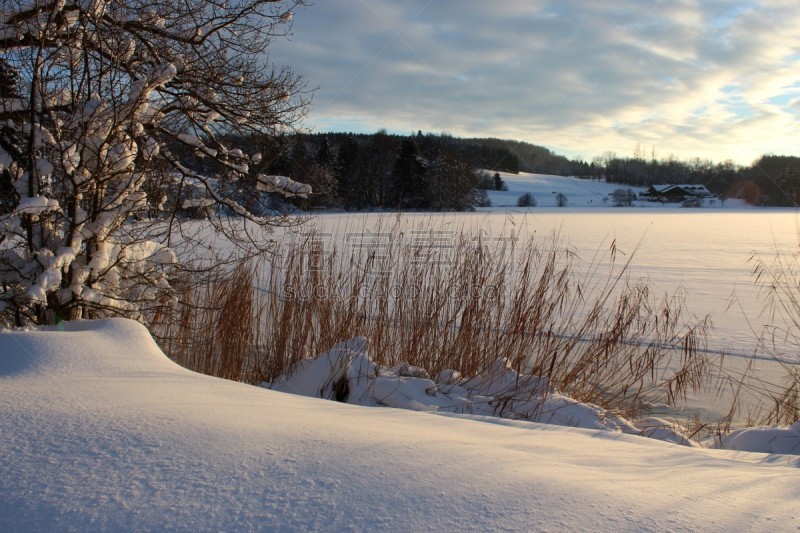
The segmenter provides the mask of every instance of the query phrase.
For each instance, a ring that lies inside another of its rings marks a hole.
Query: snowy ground
[[[500,173],[508,191],[487,191],[493,207],[516,207],[518,198],[525,193],[530,193],[534,196],[538,208],[556,206],[556,197],[559,192],[567,198],[567,207],[610,207],[612,203],[609,197],[610,193],[619,188],[628,188],[618,184],[567,177],[522,173],[518,174]],[[644,191],[644,188],[632,188],[636,192]]]
[[[590,430],[476,417],[448,416],[376,407],[362,407],[291,395],[202,376],[179,368],[160,352],[142,326],[121,319],[70,324],[63,330],[0,333],[0,531],[51,530],[505,530],[689,531],[796,530],[800,525],[799,457],[689,448],[617,432]],[[770,429],[766,441],[779,435]]]

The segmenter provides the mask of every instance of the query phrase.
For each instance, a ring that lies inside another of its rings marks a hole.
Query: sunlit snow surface
[[[143,327],[126,319],[72,323],[63,330],[0,333],[0,531],[107,530],[500,530],[605,530],[610,531],[675,530],[793,530],[800,526],[798,457],[688,448],[619,433],[493,419],[446,416],[377,407],[366,408],[291,395],[198,375],[173,365],[158,349]]]

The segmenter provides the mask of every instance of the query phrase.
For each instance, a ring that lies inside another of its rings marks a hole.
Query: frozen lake
[[[404,214],[401,219],[408,232],[433,229],[442,247],[448,247],[448,239],[461,232],[479,233],[487,238],[506,239],[512,234],[523,240],[530,235],[543,241],[556,231],[577,256],[576,274],[588,267],[599,253],[606,253],[613,242],[617,248],[617,264],[632,258],[630,273],[631,279],[647,279],[655,294],[672,293],[679,288],[685,292],[687,310],[698,317],[709,315],[714,323],[708,346],[717,351],[747,356],[758,355],[756,334],[769,320],[763,312],[763,304],[754,281],[752,257],[757,254],[769,261],[778,251],[791,252],[798,250],[798,226],[800,219],[796,211],[784,210],[725,209],[707,210],[627,208],[573,209],[543,208],[524,212],[512,210],[461,214]],[[373,231],[378,245],[381,235],[398,220],[397,214],[322,214],[310,222],[328,237],[339,241],[362,231]]]
[[[582,259],[589,261],[598,249],[607,248],[613,240],[618,251],[632,256],[631,277],[647,279],[656,292],[672,292],[679,288],[685,292],[687,309],[696,316],[710,315],[715,325],[709,343],[712,348],[749,356],[757,352],[755,332],[768,323],[753,273],[754,253],[770,262],[778,251],[789,252],[798,250],[798,214],[793,211],[707,211],[628,209],[590,212],[556,213],[535,213],[525,219],[525,224],[539,232],[557,229]]]
[[[671,207],[637,200],[634,207],[611,208],[613,191],[626,186],[604,182],[544,175],[500,173],[507,191],[488,191],[493,208],[474,213],[430,214],[321,214],[311,222],[329,238],[346,245],[347,239],[366,230],[374,232],[376,245],[380,245],[381,234],[398,224],[409,232],[433,232],[432,237],[445,253],[450,239],[459,232],[502,240],[514,235],[524,242],[530,236],[543,241],[555,232],[577,253],[576,274],[586,271],[598,255],[606,254],[615,243],[617,264],[632,258],[630,273],[631,279],[646,279],[654,294],[673,293],[680,288],[685,294],[687,311],[699,317],[710,316],[714,325],[709,340],[709,348],[747,357],[760,354],[756,335],[771,321],[763,312],[764,300],[754,282],[754,253],[770,262],[778,251],[792,253],[800,250],[800,216],[797,210],[765,209],[745,207],[740,200],[730,199],[723,203],[715,199],[706,199],[702,209]],[[536,197],[538,207],[523,210],[515,207],[517,198],[526,192]],[[560,193],[569,200],[566,208],[555,207],[555,196]],[[798,356],[790,350],[785,356],[795,360]],[[599,282],[604,271],[597,272]]]

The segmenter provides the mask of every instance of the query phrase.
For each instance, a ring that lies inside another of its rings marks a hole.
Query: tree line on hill
[[[293,198],[289,201],[302,209],[329,208],[343,208],[348,210],[381,209],[462,211],[489,204],[485,189],[495,187],[495,181],[481,168],[497,168],[503,171],[518,172],[517,159],[509,151],[484,145],[467,145],[451,137],[419,134],[405,137],[381,131],[374,134],[333,133],[325,134],[299,134],[283,137],[250,137],[240,142],[263,155],[257,171],[265,174],[289,176],[311,186],[314,192],[306,198]],[[186,165],[203,165],[191,152],[185,152],[183,159]]]
[[[684,160],[672,157],[657,159],[653,153],[648,159],[638,147],[630,158],[607,152],[589,162],[578,159],[570,160],[543,147],[524,142],[489,138],[459,138],[446,134],[418,133],[403,137],[382,130],[372,134],[336,133],[298,134],[276,137],[255,136],[235,141],[264,156],[257,169],[261,173],[289,176],[311,186],[314,193],[306,198],[294,198],[289,201],[301,209],[342,208],[349,210],[374,209],[467,210],[490,204],[484,190],[502,189],[502,181],[485,170],[513,173],[525,172],[595,179],[637,187],[659,184],[702,184],[721,198],[740,198],[753,205],[794,206],[800,202],[800,157],[764,155],[749,166],[738,165],[729,160],[717,163],[699,158]],[[207,172],[209,163],[197,159],[195,152],[184,148],[182,159],[185,165]],[[244,191],[242,202],[253,192]],[[181,153],[181,146],[175,146],[172,151]]]
[[[294,198],[287,200],[301,209],[342,208],[349,210],[378,209],[407,209],[461,211],[489,205],[486,190],[504,188],[498,172],[518,173],[523,172],[562,175],[588,175],[590,165],[554,154],[546,148],[522,142],[487,138],[460,138],[445,134],[417,133],[407,137],[380,131],[372,134],[337,133],[297,134],[282,137],[268,136],[252,136],[234,141],[250,150],[262,154],[263,158],[256,169],[258,173],[289,176],[312,187],[314,192],[306,198]],[[216,173],[215,162],[197,158],[196,151],[177,145],[172,148],[173,153],[180,154],[183,164],[200,172]]]

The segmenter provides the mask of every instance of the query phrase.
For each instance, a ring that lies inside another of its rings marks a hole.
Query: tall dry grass
[[[746,358],[720,356],[712,372],[705,378],[714,383],[713,389],[727,398],[727,414],[712,424],[699,420],[695,426],[709,426],[712,433],[718,436],[729,432],[733,426],[786,426],[800,420],[800,360],[797,355],[800,351],[800,252],[782,250],[776,247],[775,254],[768,256],[754,254],[751,258],[753,280],[760,290],[761,309],[757,323],[766,325],[753,325],[746,309],[740,309],[758,341],[757,352]]]
[[[766,356],[779,365],[782,371],[779,379],[765,380],[756,375],[748,375],[746,387],[754,389],[760,401],[747,414],[748,422],[754,425],[788,425],[800,420],[800,366],[797,361],[800,350],[800,252],[777,249],[772,258],[755,255],[751,258],[755,283],[759,286],[766,324],[757,333]]]
[[[148,326],[154,337],[166,354],[182,366],[198,372],[227,379],[255,383],[259,378],[258,365],[262,358],[261,348],[263,317],[263,303],[259,301],[255,286],[255,270],[249,262],[243,262],[229,271],[208,271],[199,279],[195,277],[174,283],[176,298],[157,307],[147,317]]]
[[[445,369],[459,370],[463,376],[472,376],[499,357],[505,357],[517,372],[545,376],[553,386],[579,400],[594,403],[630,416],[653,403],[675,403],[688,391],[707,386],[710,362],[702,351],[709,322],[687,317],[680,295],[654,296],[645,283],[627,280],[628,263],[617,264],[614,243],[595,257],[589,269],[576,270],[574,254],[555,236],[542,240],[487,239],[480,232],[414,232],[413,238],[396,226],[383,233],[365,233],[340,244],[310,233],[286,247],[267,264],[242,263],[237,269],[209,277],[203,287],[183,290],[178,307],[153,317],[149,326],[167,353],[181,364],[198,371],[248,382],[272,381],[289,371],[300,358],[321,353],[336,343],[361,335],[370,338],[370,357],[389,367],[402,361],[427,369],[432,376]]]

